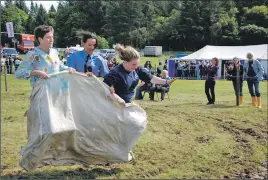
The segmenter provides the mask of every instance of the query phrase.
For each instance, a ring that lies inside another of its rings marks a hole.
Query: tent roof
[[[199,50],[187,56],[185,56],[179,59],[190,60],[196,60],[211,59],[214,57],[225,60],[231,60],[234,58],[232,57],[237,57],[241,59],[246,59],[246,55],[248,52],[252,52],[254,54],[254,58],[261,59],[268,59],[267,54],[268,48],[268,44],[264,44],[260,45],[256,45],[240,46],[215,46],[207,45]]]

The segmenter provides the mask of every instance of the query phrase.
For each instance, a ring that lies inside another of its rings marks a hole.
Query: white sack
[[[21,149],[21,157],[20,166],[27,170],[30,170],[47,165],[64,165],[83,164],[81,165],[112,163],[129,162],[129,153],[145,129],[147,123],[145,111],[137,105],[133,103],[122,106],[118,102],[123,100],[115,95],[111,95],[107,86],[95,76],[91,77],[85,77],[78,73],[70,74],[67,72],[62,72],[50,76],[49,80],[40,80],[34,87],[30,98],[31,103],[27,113],[28,121],[28,142],[27,146]],[[113,99],[106,98],[110,95]]]

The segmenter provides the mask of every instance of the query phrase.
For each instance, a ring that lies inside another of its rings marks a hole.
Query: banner
[[[11,22],[7,22],[6,25],[6,27],[8,35],[9,38],[14,37],[14,32],[13,23]]]

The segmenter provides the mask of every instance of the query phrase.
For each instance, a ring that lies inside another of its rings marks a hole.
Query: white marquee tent
[[[263,45],[259,45],[239,46],[215,46],[207,45],[201,49],[187,56],[185,56],[179,59],[192,60],[211,59],[214,57],[218,57],[219,59],[226,60],[232,60],[235,56],[241,59],[246,59],[246,56],[247,52],[253,52],[255,56],[255,58],[260,59],[267,59],[268,44],[261,44]]]
[[[267,54],[268,48],[268,44],[262,44],[260,45],[237,46],[215,46],[207,45],[199,50],[187,56],[180,58],[180,60],[210,60],[214,57],[216,57],[220,59],[220,63],[219,65],[221,70],[222,61],[227,60],[231,60],[234,58],[232,57],[237,57],[242,60],[246,60],[246,55],[248,52],[252,52],[254,54],[254,58],[260,60],[265,70],[265,72],[267,72],[268,58],[268,52]],[[219,73],[218,76],[221,76],[221,73]]]

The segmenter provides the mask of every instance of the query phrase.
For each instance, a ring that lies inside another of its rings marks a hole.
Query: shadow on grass
[[[64,179],[68,178],[73,179],[94,179],[102,177],[109,177],[118,173],[123,172],[123,170],[119,168],[111,168],[107,169],[98,167],[97,168],[87,169],[82,168],[78,168],[73,170],[64,171],[52,171],[50,172],[46,171],[33,173],[24,172],[14,175],[13,174],[2,176],[1,175],[1,179]]]
[[[212,105],[206,105],[207,107],[212,108],[233,108],[238,107],[240,106],[232,105],[218,104],[214,104]]]
[[[192,105],[190,106],[196,106],[200,107],[200,106],[208,108],[231,108],[240,107],[235,105],[221,104],[213,104],[209,105],[197,102],[198,103],[192,102],[190,103],[186,103],[179,105],[181,106],[185,105],[184,106]]]

